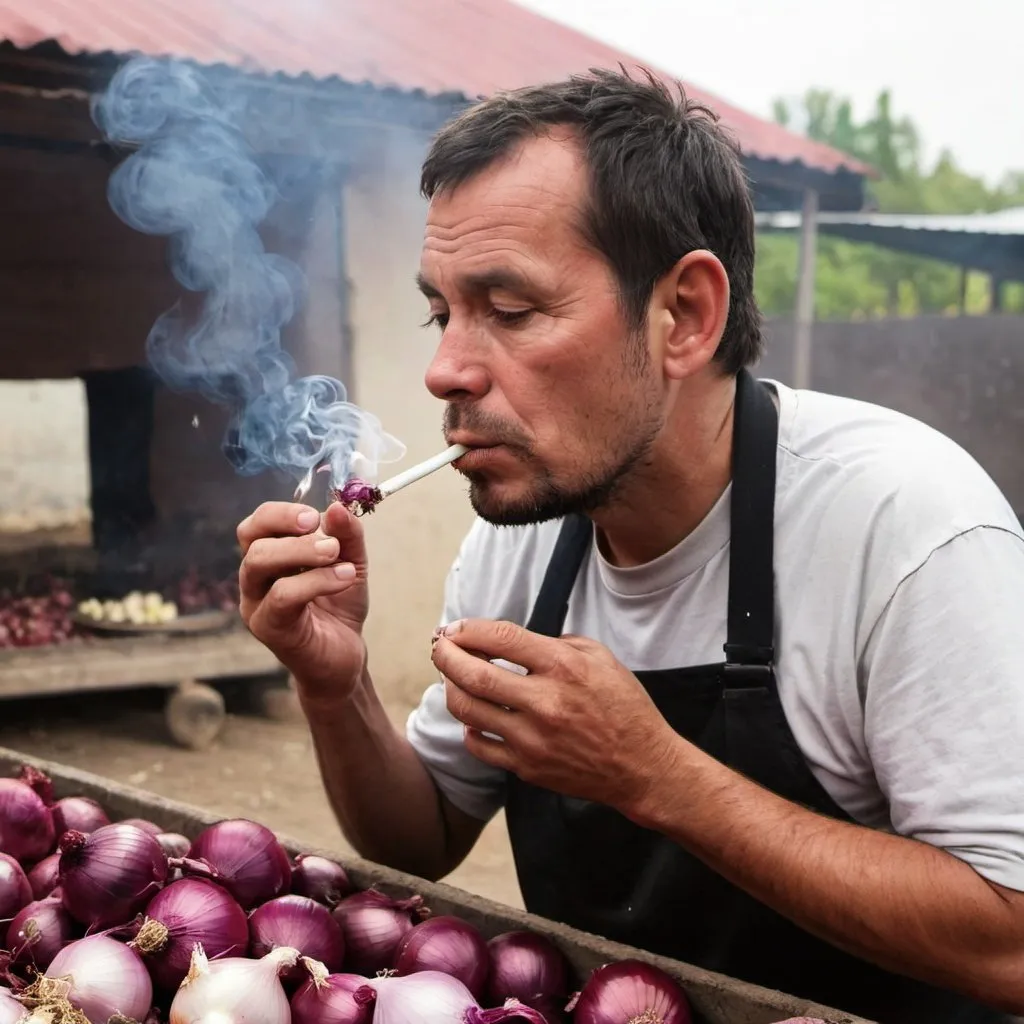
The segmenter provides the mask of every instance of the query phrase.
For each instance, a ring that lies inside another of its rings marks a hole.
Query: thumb
[[[329,506],[323,515],[322,528],[327,535],[335,537],[339,542],[340,552],[339,556],[340,560],[351,562],[355,565],[358,575],[365,578],[368,560],[363,527],[358,518],[351,513],[338,501]]]

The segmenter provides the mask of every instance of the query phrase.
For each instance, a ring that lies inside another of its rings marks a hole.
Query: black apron
[[[961,997],[888,972],[816,938],[733,885],[666,837],[639,827],[610,808],[532,786],[512,775],[508,776],[506,813],[520,886],[529,911],[617,941],[888,1024],[975,1024],[1012,1019]],[[814,777],[790,730],[779,699],[774,672],[774,612],[773,533],[778,416],[768,388],[744,371],[738,377],[735,409],[727,640],[723,664],[635,673],[670,726],[702,750],[780,796],[830,817],[851,821]],[[549,636],[561,635],[574,580],[593,541],[593,525],[584,517],[566,518],[527,628]]]

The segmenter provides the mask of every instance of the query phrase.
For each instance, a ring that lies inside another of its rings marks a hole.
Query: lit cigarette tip
[[[340,489],[335,492],[337,498],[349,511],[358,516],[372,512],[385,497],[441,469],[466,453],[470,449],[461,445],[453,445],[444,451],[389,479],[376,487],[356,478],[349,481]]]

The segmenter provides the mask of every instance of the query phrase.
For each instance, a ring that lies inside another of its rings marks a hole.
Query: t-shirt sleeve
[[[862,656],[861,672],[865,687],[865,739],[880,788],[888,799],[892,825],[897,833],[928,842],[969,863],[987,880],[1024,892],[1024,539],[1008,529],[979,527],[963,533],[937,549],[901,582],[872,630]]]
[[[447,711],[443,682],[438,681],[427,688],[420,703],[407,720],[406,733],[410,742],[430,773],[439,789],[453,805],[472,817],[488,822],[504,804],[505,772],[482,762],[467,751],[464,744],[464,726]],[[460,577],[462,564],[473,538],[472,530],[446,578],[444,604],[441,625],[466,616],[460,597]]]

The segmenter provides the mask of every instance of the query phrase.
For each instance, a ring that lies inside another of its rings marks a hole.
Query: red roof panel
[[[638,65],[636,58],[506,0],[287,0],[58,0],[0,0],[0,37],[23,49],[53,39],[69,54],[136,51],[191,59],[202,64],[220,63],[252,71],[341,78],[345,81],[431,93],[455,92],[474,97],[533,82],[555,79],[594,66]],[[739,109],[695,87],[687,86],[688,94],[715,109],[749,156],[786,163],[797,161],[822,172],[871,173],[867,167],[843,153]]]

